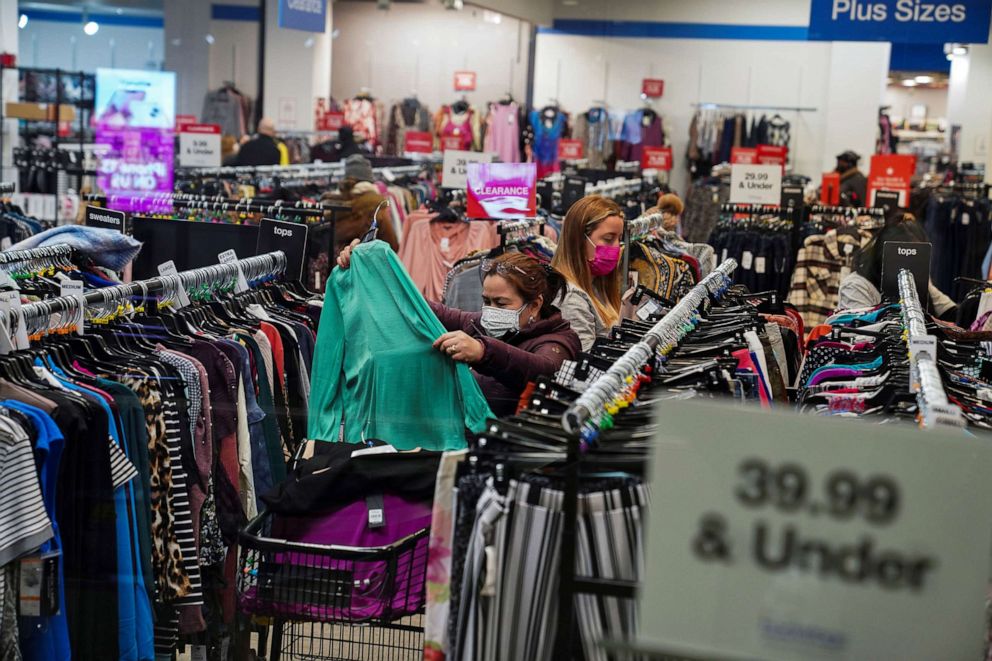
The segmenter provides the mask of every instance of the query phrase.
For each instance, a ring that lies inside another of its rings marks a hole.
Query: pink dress
[[[507,163],[515,163],[520,161],[519,109],[515,101],[508,104],[494,103],[490,104],[490,110],[486,120],[486,133],[484,143],[484,151],[496,153],[501,161]]]

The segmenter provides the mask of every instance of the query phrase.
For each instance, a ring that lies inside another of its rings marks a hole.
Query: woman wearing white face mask
[[[508,253],[484,262],[481,267],[483,282],[483,312],[466,312],[431,302],[427,302],[448,332],[438,338],[432,346],[455,360],[470,366],[493,412],[500,417],[513,414],[526,384],[542,375],[553,375],[565,360],[575,359],[581,348],[578,336],[551,303],[558,297],[565,284],[561,275],[533,258],[519,253]],[[347,269],[353,244],[339,255],[338,265]]]

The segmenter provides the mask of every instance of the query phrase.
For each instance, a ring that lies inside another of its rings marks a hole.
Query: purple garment
[[[829,379],[846,378],[856,378],[862,375],[861,371],[855,369],[843,368],[828,368],[814,375],[810,380],[806,387],[815,386]]]
[[[249,614],[269,614],[318,621],[362,621],[372,619],[394,619],[418,612],[424,605],[429,534],[422,534],[414,543],[396,552],[386,552],[357,559],[338,554],[263,551],[259,555],[257,584],[243,591],[240,601],[242,611]],[[326,513],[309,516],[278,516],[273,519],[269,537],[310,544],[367,547],[386,546],[428,529],[431,523],[432,503],[411,501],[387,493],[383,498],[383,526],[374,529],[369,527],[369,508],[364,498]]]
[[[645,114],[645,110],[641,109],[627,115],[624,121],[621,137],[620,159],[626,161],[635,161],[640,162],[644,146],[662,146],[664,142],[662,123],[660,115],[656,113],[646,127],[643,121]]]

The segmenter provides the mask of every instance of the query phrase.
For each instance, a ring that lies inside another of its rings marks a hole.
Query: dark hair
[[[918,223],[913,215],[900,209],[895,209],[887,216],[885,225],[879,232],[860,252],[855,259],[854,265],[857,273],[871,282],[880,290],[882,278],[882,265],[884,246],[886,242],[925,242],[929,240],[923,227]]]
[[[493,268],[484,276],[499,275],[505,278],[516,290],[527,304],[534,302],[539,296],[544,296],[540,314],[543,319],[553,313],[553,303],[566,286],[565,279],[558,271],[525,254],[514,252],[507,252],[491,260]],[[501,263],[504,268],[497,268]]]

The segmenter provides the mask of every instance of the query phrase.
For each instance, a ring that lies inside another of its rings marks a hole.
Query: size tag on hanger
[[[237,281],[235,287],[235,292],[238,293],[248,291],[249,287],[246,279],[240,265],[236,254],[234,250],[231,249],[217,255],[221,264],[237,264]]]
[[[0,317],[0,355],[7,355],[15,350],[6,319],[9,311],[9,307],[5,308],[1,305],[0,307],[3,311],[4,315]]]
[[[14,333],[13,340],[14,347],[19,350],[25,349],[29,348],[29,340],[26,330],[19,292],[15,291],[4,291],[0,293],[0,308],[11,311],[10,318],[16,325],[16,329]]]
[[[207,661],[207,645],[191,645],[191,653],[190,657],[191,661]]]
[[[766,271],[766,257],[758,257],[754,259],[754,269],[757,274],[764,274]]]
[[[173,261],[170,260],[161,264],[157,267],[158,273],[162,276],[177,276],[178,272]],[[178,309],[189,306],[191,302],[184,286],[179,286],[177,299],[174,303]]]
[[[76,297],[78,304],[73,312],[74,317],[72,322],[76,327],[76,331],[78,335],[84,335],[84,312],[85,302],[83,296],[83,283],[79,281],[75,281],[67,278],[60,283],[60,296],[65,297]]]
[[[636,316],[643,321],[647,321],[650,317],[661,309],[659,303],[652,299],[648,299],[645,304],[638,308],[636,312]]]
[[[750,270],[752,266],[753,260],[753,254],[749,251],[744,251],[742,255],[741,265],[742,269],[746,270]]]
[[[6,272],[0,271],[0,289],[10,289],[19,290],[19,287],[16,281]]]

